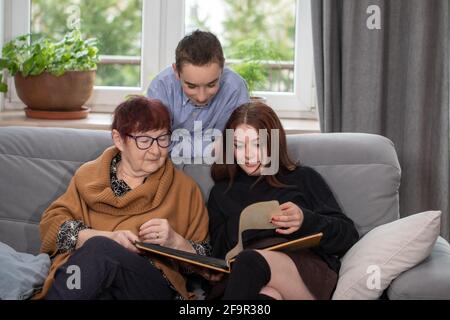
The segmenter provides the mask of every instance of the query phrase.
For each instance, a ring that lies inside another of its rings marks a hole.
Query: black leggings
[[[271,280],[271,272],[270,267],[264,257],[254,250],[243,250],[237,257],[232,266],[232,271],[229,276],[223,298],[225,300],[246,300],[269,299],[271,298],[258,292]]]
[[[45,299],[145,299],[166,300],[174,298],[174,293],[160,271],[149,262],[147,258],[131,252],[116,242],[106,237],[97,236],[88,240],[80,249],[76,250],[66,263],[56,271],[55,280]],[[79,283],[75,279],[78,271],[79,277]]]

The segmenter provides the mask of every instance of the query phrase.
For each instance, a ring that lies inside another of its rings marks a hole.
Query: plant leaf
[[[11,75],[21,72],[23,76],[34,75],[38,75],[46,71],[56,75],[61,75],[68,70],[76,70],[83,71],[96,68],[99,60],[97,44],[97,40],[93,37],[83,41],[80,30],[75,29],[64,35],[63,39],[56,42],[44,37],[37,38],[37,34],[29,34],[20,36],[12,40],[5,44],[2,50],[2,59],[0,59],[0,70],[7,68]]]
[[[3,82],[3,74],[0,73],[0,92],[5,93],[6,93],[8,88],[7,84]]]

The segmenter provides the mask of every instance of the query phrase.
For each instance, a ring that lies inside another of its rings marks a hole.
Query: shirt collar
[[[187,104],[190,100],[184,92],[182,88],[182,95],[183,107],[187,105]]]

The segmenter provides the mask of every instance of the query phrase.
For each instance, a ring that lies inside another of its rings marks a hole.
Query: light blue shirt
[[[202,127],[202,136],[207,129],[216,129],[223,131],[224,127],[232,112],[240,105],[249,102],[249,96],[245,80],[236,73],[228,68],[224,68],[223,73],[220,79],[219,89],[217,93],[207,105],[199,107],[194,105],[185,94],[182,89],[181,81],[177,79],[171,66],[163,70],[158,76],[154,78],[149,87],[147,93],[148,97],[160,100],[170,110],[172,130],[183,129],[187,129],[193,140],[195,131],[194,128],[194,121],[197,128]],[[197,157],[201,156],[199,148],[192,151],[192,156]],[[205,147],[206,143],[204,141],[201,150]],[[197,131],[197,137],[201,133]],[[175,148],[175,143],[171,148]]]

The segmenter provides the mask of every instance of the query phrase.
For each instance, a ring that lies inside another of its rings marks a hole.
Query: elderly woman
[[[112,125],[113,146],[105,150],[99,158],[83,165],[77,170],[68,187],[67,191],[46,210],[40,224],[42,243],[41,251],[54,256],[52,267],[41,296],[50,299],[153,299],[194,298],[187,290],[185,278],[178,265],[170,261],[144,257],[133,244],[138,240],[204,255],[208,249],[206,240],[208,229],[208,216],[200,190],[193,180],[175,168],[168,156],[168,148],[171,142],[170,116],[164,105],[158,101],[140,97],[132,97],[116,108]]]

